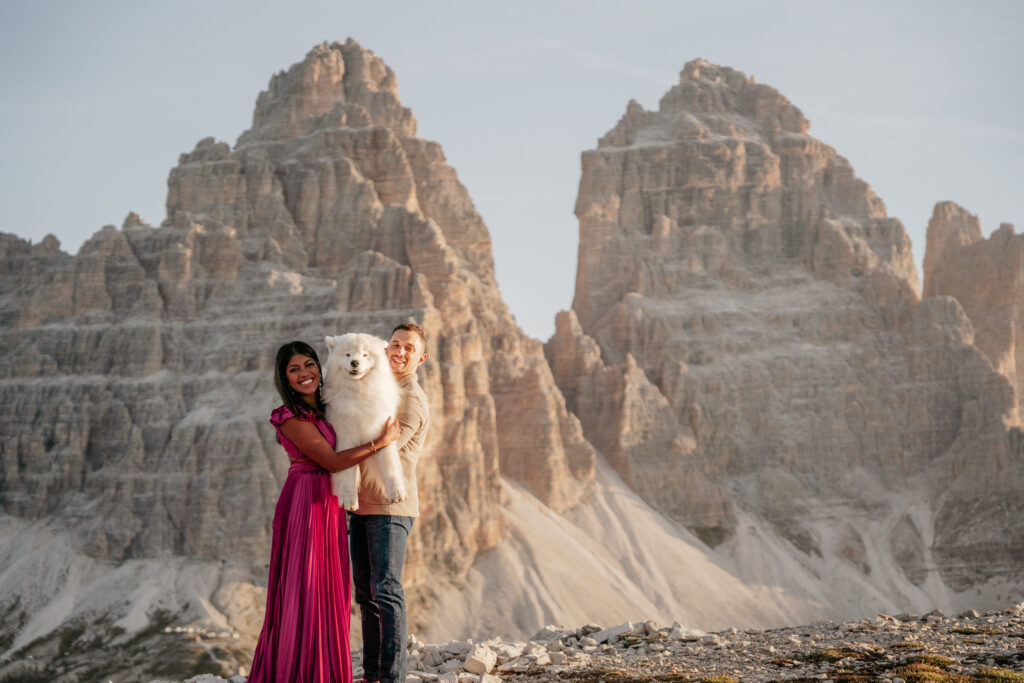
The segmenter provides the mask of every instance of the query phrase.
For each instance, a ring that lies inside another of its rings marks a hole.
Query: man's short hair
[[[392,336],[399,330],[404,330],[412,332],[418,335],[423,342],[423,351],[426,351],[427,342],[425,334],[422,328],[416,323],[411,321],[407,321],[399,324],[392,330],[391,335]]]

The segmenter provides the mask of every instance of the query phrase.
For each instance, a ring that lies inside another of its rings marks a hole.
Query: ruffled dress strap
[[[279,428],[289,419],[296,417],[301,420],[306,421],[315,421],[315,416],[311,413],[305,412],[301,412],[297,415],[293,412],[285,405],[282,405],[272,411],[269,421],[275,428]]]

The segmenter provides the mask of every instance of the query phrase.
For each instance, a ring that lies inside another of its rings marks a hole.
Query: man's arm
[[[400,427],[399,434],[394,443],[400,452],[406,445],[421,429],[427,421],[427,408],[420,393],[416,391],[404,392],[396,416]]]

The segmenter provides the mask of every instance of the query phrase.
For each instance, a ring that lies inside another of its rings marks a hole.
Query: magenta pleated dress
[[[281,433],[280,426],[295,415],[284,405],[273,411],[270,420],[277,430],[278,440],[293,460],[275,510],[264,623],[256,648],[248,683],[352,683],[352,663],[349,642],[350,620],[350,570],[345,516],[332,489],[330,474],[309,459]],[[334,448],[337,436],[330,424],[311,415],[303,415],[298,418],[311,421]]]

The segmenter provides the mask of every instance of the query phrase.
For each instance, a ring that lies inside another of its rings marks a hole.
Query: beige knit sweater
[[[408,498],[400,503],[387,503],[384,498],[361,484],[359,492],[359,507],[353,514],[368,515],[389,515],[417,517],[419,512],[416,471],[416,465],[423,447],[428,427],[429,416],[426,396],[419,384],[415,372],[399,381],[401,392],[401,399],[397,416],[401,426],[397,441]]]

